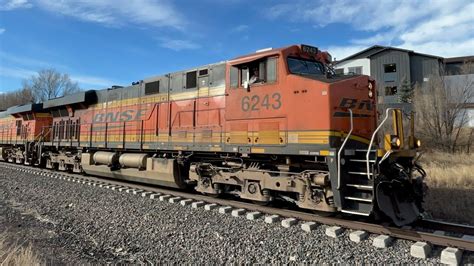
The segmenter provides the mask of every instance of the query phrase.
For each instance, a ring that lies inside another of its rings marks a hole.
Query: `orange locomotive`
[[[420,144],[413,134],[413,124],[409,137],[403,131],[402,114],[400,110],[387,109],[379,124],[375,98],[375,84],[365,75],[335,75],[329,66],[331,59],[328,53],[306,45],[293,46],[277,49],[266,49],[228,61],[142,80],[129,87],[116,86],[105,90],[83,92],[47,101],[37,110],[7,110],[0,119],[0,128],[10,127],[6,137],[4,130],[0,130],[1,155],[3,159],[19,163],[28,162],[54,169],[66,170],[178,188],[192,188],[199,192],[216,196],[229,193],[260,203],[290,201],[301,208],[329,212],[341,212],[355,215],[388,217],[397,225],[407,224],[416,220],[421,210],[424,171],[416,165],[416,150]],[[7,138],[16,130],[8,115],[38,117],[51,124],[37,123],[41,127],[32,138],[23,138],[21,143]],[[381,141],[377,137],[392,113],[393,132],[384,135]]]

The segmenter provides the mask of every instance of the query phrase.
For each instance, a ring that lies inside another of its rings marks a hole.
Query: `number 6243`
[[[241,109],[246,112],[249,111],[257,111],[263,109],[269,110],[270,109],[274,109],[276,110],[280,108],[282,104],[281,99],[281,95],[278,93],[274,93],[270,96],[269,94],[262,96],[257,95],[249,96],[244,96],[241,101]]]

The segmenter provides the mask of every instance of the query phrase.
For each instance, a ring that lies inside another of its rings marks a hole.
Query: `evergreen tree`
[[[403,79],[402,84],[400,90],[399,98],[401,103],[412,103],[412,101],[414,94],[414,90],[412,85],[405,79]]]

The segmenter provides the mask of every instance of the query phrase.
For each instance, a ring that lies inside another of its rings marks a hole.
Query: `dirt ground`
[[[425,179],[428,189],[425,199],[424,206],[425,210],[434,218],[449,221],[469,224],[474,225],[474,154],[454,154],[434,152],[432,153],[427,153],[422,156],[421,164],[427,173],[426,179]]]
[[[0,254],[4,254],[3,258],[0,257],[1,261],[5,260],[7,253],[31,249],[33,256],[27,252],[23,252],[19,261],[24,260],[29,260],[28,265],[48,264],[49,265],[84,264],[90,262],[72,253],[63,242],[63,238],[61,234],[55,227],[55,223],[44,218],[36,212],[25,208],[19,203],[7,201],[0,199],[0,232],[2,240],[0,244]],[[18,263],[11,262],[13,265]]]

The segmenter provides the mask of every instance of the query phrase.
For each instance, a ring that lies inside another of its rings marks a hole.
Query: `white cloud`
[[[191,50],[200,48],[201,46],[198,44],[188,40],[173,39],[165,38],[161,38],[157,40],[160,42],[160,46],[177,51],[186,50]]]
[[[445,42],[443,41],[437,41],[420,43],[416,44],[410,43],[404,43],[397,47],[405,49],[413,50],[417,52],[435,55],[443,57],[448,57],[469,56],[474,55],[474,38],[472,38],[467,40],[454,42],[450,41]]]
[[[16,65],[24,67],[37,68],[65,68],[65,66],[56,63],[39,60],[29,57],[20,56],[11,54],[3,51],[0,51],[0,60],[3,62],[8,62],[8,64],[12,65]]]
[[[472,37],[474,30],[474,1],[464,7],[462,9],[447,13],[442,13],[433,18],[430,18],[416,25],[412,28],[407,29],[400,37],[401,40],[412,43],[419,43],[442,40],[450,40],[452,41],[463,40],[467,37]]]
[[[113,85],[120,84],[113,81],[105,78],[78,74],[70,74],[71,80],[79,83],[81,87],[98,87],[100,88],[105,87],[109,87]],[[27,79],[37,74],[39,72],[32,70],[19,67],[12,67],[0,66],[0,76],[11,78]]]
[[[3,11],[7,11],[16,9],[21,8],[31,8],[32,6],[32,4],[27,0],[0,0],[0,10]]]
[[[455,9],[460,6],[455,2],[461,2],[456,0],[451,1],[447,0],[438,1],[434,1],[429,4],[422,0],[414,1],[409,0],[395,1],[366,0],[364,1],[336,0],[334,1],[300,1],[296,3],[286,4],[282,4],[272,7],[266,15],[271,18],[285,17],[293,21],[306,21],[321,26],[325,26],[334,23],[340,23],[349,24],[358,29],[363,30],[378,30],[387,27],[393,27],[402,24],[410,23],[419,19],[430,15],[435,12],[440,12],[440,8],[449,9]]]
[[[351,44],[370,46],[375,44],[379,44],[383,43],[386,44],[390,44],[398,34],[394,31],[389,31],[387,32],[378,33],[369,37],[361,39],[354,39],[350,40]]]
[[[241,32],[245,31],[249,29],[249,26],[244,24],[240,24],[242,25],[239,25],[231,29],[232,32]]]
[[[37,73],[37,72],[31,70],[18,67],[12,67],[0,66],[0,76],[6,77],[17,78],[23,79],[28,78]]]
[[[295,22],[305,22],[312,23],[318,27],[324,27],[330,24],[339,23],[347,25],[355,30],[360,31],[369,36],[365,38],[349,40],[349,45],[328,47],[330,53],[340,59],[374,44],[389,45],[414,50],[418,52],[432,54],[446,57],[468,55],[474,54],[474,3],[470,0],[444,0],[432,1],[414,0],[388,1],[368,0],[364,1],[336,0],[334,1],[302,1],[295,4],[282,4],[272,7],[267,14],[269,19],[285,18]]]
[[[7,29],[1,28],[0,29],[0,34],[3,34],[6,30]]]
[[[97,87],[107,87],[118,83],[115,82],[106,78],[86,75],[74,73],[66,66],[52,62],[48,62],[28,57],[19,56],[0,51],[0,76],[11,78],[23,79],[27,79],[37,74],[39,69],[52,68],[58,69],[58,71],[67,73],[71,72],[74,74],[70,74],[71,79],[79,83],[81,87],[88,87],[92,86]]]
[[[113,85],[120,84],[106,78],[77,74],[71,74],[70,76],[71,80],[79,83],[81,87],[108,87]],[[38,72],[33,70],[20,67],[12,67],[0,66],[0,76],[11,78],[26,79],[30,78],[30,77],[38,74]]]
[[[68,16],[74,17],[81,20],[103,24],[110,26],[122,26],[130,23],[141,24],[156,27],[171,27],[177,29],[182,29],[185,24],[185,22],[181,14],[175,10],[173,6],[166,1],[138,0],[131,1],[125,0],[84,0],[80,1],[70,0],[36,0],[39,7],[46,10]]]

